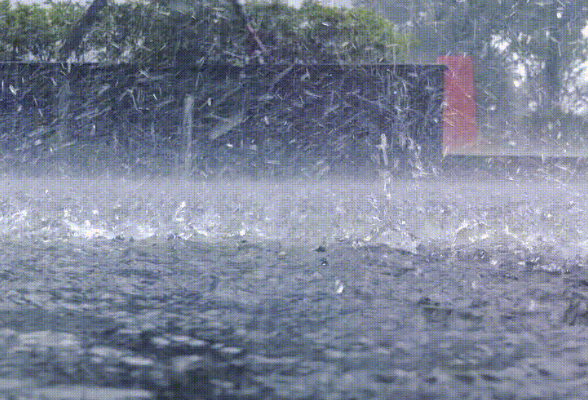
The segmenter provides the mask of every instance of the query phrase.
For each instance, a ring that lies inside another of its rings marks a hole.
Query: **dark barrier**
[[[415,156],[435,156],[441,153],[441,109],[443,98],[443,65],[365,65],[357,66],[321,65],[268,65],[240,67],[228,65],[210,65],[161,69],[131,65],[4,63],[0,65],[0,143],[5,165],[49,161],[61,156],[74,164],[97,169],[101,162],[111,166],[118,162],[128,168],[167,173],[181,167],[189,174],[198,172],[206,174],[221,168],[248,173],[264,167],[294,173],[305,168],[323,170],[337,166],[347,167],[379,166],[391,168]]]

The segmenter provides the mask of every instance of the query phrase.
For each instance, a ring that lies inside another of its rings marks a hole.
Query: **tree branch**
[[[94,0],[84,15],[73,28],[60,50],[60,57],[63,59],[67,59],[72,52],[77,50],[84,36],[88,33],[92,26],[99,18],[99,14],[102,9],[107,6],[109,0]]]

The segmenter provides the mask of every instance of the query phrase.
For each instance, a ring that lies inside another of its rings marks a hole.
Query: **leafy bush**
[[[0,0],[0,59],[13,61],[32,60],[48,61],[52,59],[60,40],[64,38],[71,28],[72,24],[82,15],[83,11],[80,6],[69,3],[61,3],[50,0],[46,3],[46,8],[37,4],[27,5],[18,3],[12,8],[9,0]]]
[[[311,41],[321,41],[327,39],[324,45],[328,48],[330,53],[338,55],[343,61],[350,62],[368,61],[372,62],[401,60],[405,58],[408,44],[407,39],[397,34],[392,23],[370,10],[359,8],[351,10],[336,8],[324,7],[307,0],[299,11],[306,23],[303,23],[304,28],[299,31],[299,35]]]
[[[265,54],[256,53],[241,19],[228,1],[212,0],[195,2],[180,8],[177,3],[161,2],[112,4],[102,11],[102,19],[92,29],[83,42],[81,52],[83,61],[116,62],[129,62],[142,64],[173,65],[181,63],[225,62],[240,65],[256,62],[290,63],[294,62],[315,63],[374,63],[403,61],[409,40],[397,34],[392,23],[369,10],[359,9],[347,10],[322,6],[310,0],[306,1],[299,10],[276,1],[272,3],[246,3],[244,8],[254,26],[259,29],[259,36],[269,51]],[[64,40],[74,24],[83,14],[83,9],[71,3],[48,1],[46,7],[19,4],[11,8],[9,0],[0,0],[0,53],[3,60],[55,60],[56,49]]]

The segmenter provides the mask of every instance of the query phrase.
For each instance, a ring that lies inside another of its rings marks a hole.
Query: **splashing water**
[[[423,180],[395,181],[340,179],[305,180],[184,182],[171,180],[14,179],[4,178],[0,192],[0,237],[11,239],[32,237],[69,240],[114,239],[165,239],[172,236],[190,240],[214,241],[234,237],[250,240],[274,239],[300,241],[317,244],[342,240],[381,243],[411,251],[423,246],[432,246],[445,248],[502,246],[531,248],[548,246],[556,247],[567,256],[588,255],[588,221],[585,217],[588,201],[583,183],[563,185],[507,182],[454,182],[446,180]]]

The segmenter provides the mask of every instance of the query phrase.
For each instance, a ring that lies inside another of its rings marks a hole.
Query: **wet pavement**
[[[112,182],[6,181],[1,199],[0,322],[0,394],[6,398],[66,399],[159,398],[192,399],[409,399],[432,398],[579,399],[588,396],[588,285],[584,211],[588,206],[582,183],[383,181],[367,182],[340,181],[177,185],[145,182]]]

